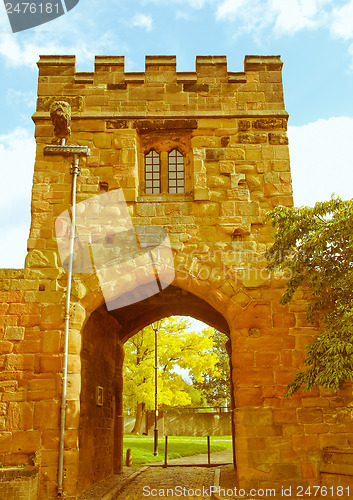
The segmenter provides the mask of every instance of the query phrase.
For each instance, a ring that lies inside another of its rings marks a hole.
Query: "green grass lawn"
[[[124,461],[126,456],[126,451],[129,447],[132,451],[132,459],[133,465],[137,465],[147,463],[164,461],[165,447],[165,437],[160,437],[158,441],[158,456],[154,456],[153,452],[154,448],[154,438],[149,436],[139,435],[125,434],[123,443],[124,451]],[[168,459],[178,458],[198,454],[207,453],[207,437],[181,436],[168,436]],[[211,452],[219,451],[232,448],[232,440],[231,436],[211,436],[210,443]]]

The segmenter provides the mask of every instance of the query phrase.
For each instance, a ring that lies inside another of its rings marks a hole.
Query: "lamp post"
[[[61,144],[52,144],[44,146],[44,155],[58,155],[66,157],[73,157],[73,163],[71,169],[72,178],[71,221],[71,226],[69,246],[70,251],[69,255],[65,312],[64,335],[63,364],[62,391],[60,421],[59,460],[58,473],[58,495],[62,497],[64,490],[63,484],[64,472],[64,448],[66,419],[67,399],[68,358],[70,316],[70,307],[73,264],[73,253],[75,241],[76,191],[77,178],[80,174],[79,160],[81,156],[90,156],[90,150],[87,146],[73,145],[66,145],[66,140],[71,134],[71,106],[65,101],[54,101],[50,107],[50,114],[54,127],[54,134]]]
[[[152,327],[155,333],[155,389],[155,416],[154,439],[154,455],[157,456],[158,454],[158,398],[158,371],[157,348],[157,344],[158,330],[160,326],[161,320],[152,323]]]

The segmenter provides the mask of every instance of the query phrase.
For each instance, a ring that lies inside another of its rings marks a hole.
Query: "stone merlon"
[[[280,56],[268,56],[246,55],[243,72],[228,72],[226,56],[196,56],[196,72],[178,72],[176,56],[164,55],[147,55],[145,59],[145,72],[125,72],[124,56],[95,56],[95,72],[76,72],[76,56],[62,55],[43,55],[38,62],[39,72],[37,111],[33,120],[46,119],[49,108],[54,99],[66,100],[72,108],[74,121],[77,116],[101,116],[105,113],[110,116],[141,117],[176,116],[180,115],[193,117],[207,115],[221,116],[263,115],[287,117],[284,107]]]
[[[69,76],[74,74],[77,80],[81,80],[81,75],[87,75],[87,84],[89,79],[89,74],[93,84],[95,74],[104,73],[106,77],[109,77],[109,73],[116,73],[124,75],[126,82],[140,80],[143,75],[143,80],[151,73],[161,73],[169,70],[177,75],[177,81],[186,82],[195,81],[204,76],[204,75],[216,77],[222,75],[226,76],[230,82],[239,83],[246,83],[246,72],[251,71],[277,71],[282,69],[282,63],[279,56],[266,56],[248,55],[245,57],[244,66],[245,72],[238,72],[236,73],[227,71],[227,60],[226,56],[196,56],[196,72],[176,72],[176,56],[164,55],[147,55],[145,58],[145,73],[125,73],[124,68],[125,65],[124,56],[95,56],[95,72],[76,72],[76,57],[72,55],[41,55],[38,64],[40,76],[63,75]],[[55,68],[54,72],[50,68]]]

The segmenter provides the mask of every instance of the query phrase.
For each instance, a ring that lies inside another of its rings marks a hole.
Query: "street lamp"
[[[157,379],[158,375],[158,371],[157,348],[157,341],[158,331],[161,323],[161,319],[152,323],[152,327],[155,333],[155,389],[155,416],[154,439],[154,455],[157,456],[158,454],[158,421],[157,423],[158,415],[158,381]]]
[[[73,262],[73,254],[75,242],[76,194],[77,178],[80,174],[79,160],[80,156],[90,156],[90,150],[87,146],[73,145],[66,145],[66,141],[71,134],[71,106],[65,101],[54,101],[50,107],[50,115],[54,128],[54,133],[56,138],[61,144],[52,144],[44,146],[44,155],[57,155],[65,157],[73,157],[73,163],[71,169],[72,178],[71,199],[71,227],[69,243],[69,250],[67,284],[65,312],[63,358],[62,394],[61,399],[60,430],[59,453],[58,480],[58,493],[60,497],[63,493],[64,457],[65,427],[66,423],[68,363],[69,343],[71,289],[72,284]]]

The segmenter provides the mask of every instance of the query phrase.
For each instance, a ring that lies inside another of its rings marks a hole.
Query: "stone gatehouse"
[[[197,56],[195,72],[177,72],[174,56],[146,56],[145,73],[125,73],[123,56],[96,56],[94,73],[76,73],[74,56],[46,56],[40,57],[37,110],[33,116],[37,146],[32,191],[32,217],[25,268],[0,270],[0,460],[4,465],[35,464],[39,470],[39,499],[57,498],[63,365],[65,308],[67,274],[62,266],[55,234],[55,219],[71,206],[73,158],[59,154],[47,154],[46,146],[56,141],[49,111],[53,101],[67,101],[72,111],[71,134],[66,145],[88,146],[91,155],[79,157],[80,174],[77,179],[77,203],[122,188],[133,225],[162,227],[167,231],[173,253],[175,275],[172,283],[156,294],[112,311],[107,309],[96,272],[73,273],[68,340],[67,399],[65,409],[63,488],[59,493],[72,500],[92,483],[122,470],[122,374],[124,342],[150,322],[172,314],[191,315],[229,335],[233,405],[234,454],[240,487],[321,484],[324,469],[329,480],[335,468],[322,466],[323,454],[332,448],[350,452],[352,444],[352,388],[348,384],[337,395],[325,390],[298,393],[291,399],[283,398],[286,388],[304,359],[305,347],[319,332],[306,322],[307,291],[299,292],[289,306],[278,305],[285,286],[284,277],[267,274],[263,253],[272,240],[272,229],[263,221],[267,211],[278,205],[291,206],[293,202],[286,126],[288,118],[284,105],[281,73],[282,63],[279,56],[245,56],[244,72],[229,72],[224,56]],[[102,390],[103,398],[97,399],[97,390]]]

